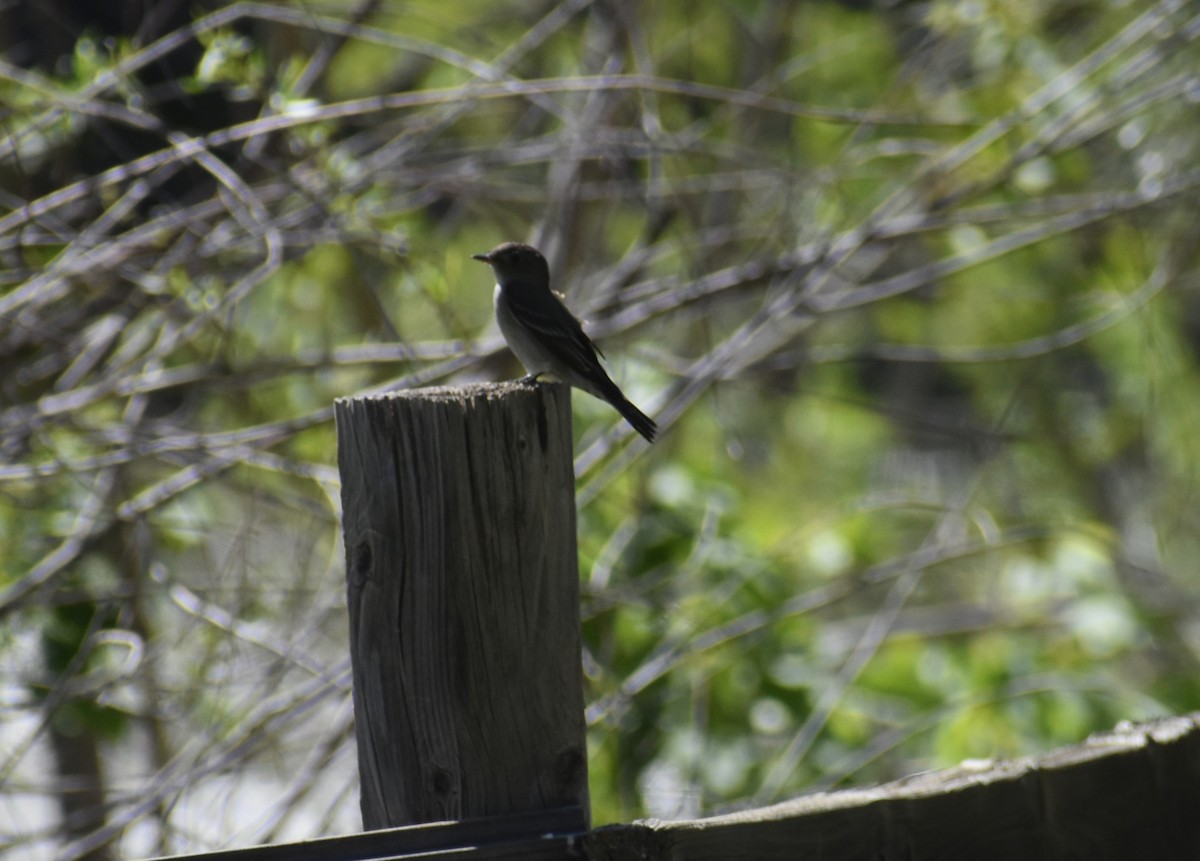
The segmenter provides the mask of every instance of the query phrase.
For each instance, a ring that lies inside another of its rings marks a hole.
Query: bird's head
[[[485,254],[472,255],[473,259],[488,263],[492,268],[498,282],[502,283],[513,280],[533,281],[549,285],[549,271],[547,262],[538,250],[527,244],[512,242],[508,242],[500,245]]]

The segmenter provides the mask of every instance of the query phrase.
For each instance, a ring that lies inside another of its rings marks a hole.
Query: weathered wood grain
[[[336,402],[356,723],[364,826],[369,829],[571,806],[587,811],[587,774],[580,653],[578,582],[569,392],[564,386],[505,384],[417,390]]]

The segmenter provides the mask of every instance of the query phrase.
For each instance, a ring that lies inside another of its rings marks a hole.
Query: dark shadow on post
[[[511,384],[416,390],[337,401],[338,461],[341,474],[354,697],[364,828],[371,829],[509,813],[578,806],[584,829],[588,819],[586,752],[580,655],[578,580],[569,390],[564,386]]]

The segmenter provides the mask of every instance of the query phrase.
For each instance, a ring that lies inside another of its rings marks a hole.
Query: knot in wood
[[[455,782],[454,775],[449,770],[439,767],[435,767],[430,776],[431,787],[436,795],[443,798],[450,796],[455,792]]]
[[[373,554],[370,542],[366,539],[361,539],[354,547],[351,570],[352,583],[358,588],[370,578],[373,562]]]
[[[584,753],[580,748],[572,746],[559,751],[554,761],[554,779],[567,795],[572,795],[586,780],[586,758]]]

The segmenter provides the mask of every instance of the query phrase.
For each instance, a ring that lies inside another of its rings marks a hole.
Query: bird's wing
[[[552,291],[545,288],[516,283],[510,285],[505,291],[505,297],[515,317],[523,324],[538,334],[543,344],[565,363],[580,370],[599,365],[597,354],[603,355],[583,330],[579,322]]]

